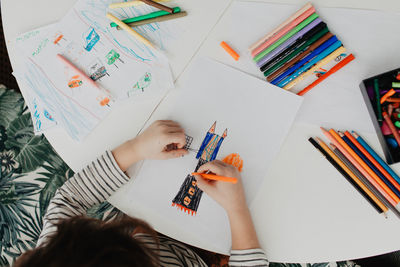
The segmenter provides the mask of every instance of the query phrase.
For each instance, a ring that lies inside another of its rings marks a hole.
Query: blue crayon
[[[290,82],[299,76],[304,72],[306,71],[314,65],[326,57],[337,49],[342,46],[342,45],[341,41],[336,41],[335,43],[330,46],[313,59],[295,72],[295,73],[290,76],[286,78],[278,84],[279,87],[283,87]]]
[[[313,51],[308,55],[291,67],[284,72],[272,81],[271,83],[275,85],[277,84],[289,75],[295,71],[306,63],[313,58],[322,52],[327,48],[338,40],[336,36],[333,36],[319,46]]]

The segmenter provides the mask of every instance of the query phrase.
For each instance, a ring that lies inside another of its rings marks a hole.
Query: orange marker
[[[391,89],[381,97],[380,103],[383,104],[387,99],[388,98],[395,94],[396,92],[393,88]]]
[[[192,175],[197,175],[201,176],[206,179],[213,180],[228,182],[235,184],[237,183],[237,178],[231,177],[220,176],[212,174],[200,173],[193,172]]]
[[[238,61],[239,57],[239,56],[226,42],[222,41],[220,44],[223,49],[224,47],[224,50],[228,53],[237,61]]]
[[[396,206],[397,202],[388,194],[386,190],[383,190],[384,186],[390,191],[387,187],[380,179],[376,180],[364,169],[361,165],[358,160],[354,158],[359,156],[355,154],[355,152],[350,149],[350,151],[349,151],[343,146],[341,145],[344,144],[347,148],[348,146],[340,137],[334,130],[328,131],[321,127],[321,129],[323,133],[345,156],[367,179],[388,201],[388,202],[394,206]],[[352,153],[349,152],[351,151]]]

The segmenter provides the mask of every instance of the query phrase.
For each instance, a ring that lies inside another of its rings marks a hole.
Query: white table
[[[296,123],[288,137],[279,156],[260,189],[260,193],[250,206],[261,242],[271,261],[288,262],[314,262],[333,261],[371,256],[400,249],[400,221],[391,214],[389,220],[377,214],[361,196],[356,194],[354,190],[326,160],[321,157],[307,141],[309,136],[322,136],[317,126],[304,123]],[[75,172],[106,149],[110,149],[127,139],[132,137],[142,128],[142,120],[133,119],[128,124],[120,115],[130,113],[132,106],[122,106],[117,109],[81,144],[74,143],[62,130],[50,130],[46,136],[55,149]],[[231,4],[231,0],[214,0],[193,1],[178,1],[179,5],[189,12],[188,23],[199,32],[196,40],[182,40],[189,48],[181,52],[178,45],[167,52],[176,80],[193,57],[205,55],[213,57],[215,53],[206,44],[212,42],[212,30],[226,10]],[[66,13],[75,1],[60,1],[40,0],[36,1],[16,0],[3,0],[1,4],[4,30],[11,61],[14,68],[18,68],[20,57],[14,50],[13,41],[19,34],[56,21]],[[378,2],[373,0],[327,0],[317,2],[317,7],[335,7],[366,8],[393,11],[400,11],[400,2],[395,0]],[[125,202],[122,191],[112,198],[111,202],[125,212],[137,216],[146,215],[139,205]],[[186,240],[193,237],[181,236],[178,229],[154,217],[147,218],[156,229],[167,227],[175,238]],[[372,133],[361,133],[370,144],[378,148],[377,139]],[[304,1],[288,0],[283,1],[275,0],[270,2],[289,3],[301,5]],[[208,247],[193,238],[190,242],[201,247]],[[396,164],[395,169],[399,172],[400,166]],[[291,162],[288,169],[286,162]],[[113,129],[118,129],[117,135]],[[207,6],[214,6],[210,10]]]

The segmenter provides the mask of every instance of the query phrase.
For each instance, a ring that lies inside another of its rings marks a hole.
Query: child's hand
[[[238,183],[234,184],[227,182],[218,181],[205,179],[198,175],[195,176],[197,181],[198,187],[206,193],[217,202],[226,210],[228,214],[234,212],[238,211],[247,210],[247,206],[243,187],[240,173],[235,167],[218,160],[213,161],[205,164],[200,167],[197,172],[204,172],[209,171],[214,174],[221,176],[234,177],[238,179]]]
[[[132,141],[132,151],[137,154],[139,159],[143,160],[148,159],[167,159],[179,157],[188,154],[187,150],[182,148],[186,145],[186,140],[183,128],[176,122],[169,120],[160,120],[153,123],[144,131],[134,139]]]
[[[128,141],[116,148],[112,152],[115,159],[122,171],[126,171],[131,165],[139,161],[147,159],[167,159],[180,157],[188,153],[187,150],[183,149],[186,142],[184,131],[177,122],[167,120],[161,120],[155,122],[134,139]]]

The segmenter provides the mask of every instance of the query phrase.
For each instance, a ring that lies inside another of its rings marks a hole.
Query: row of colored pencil
[[[287,90],[291,89],[297,84],[307,77],[313,74],[319,69],[332,61],[342,58],[346,51],[341,42],[337,37],[330,32],[327,26],[315,12],[315,8],[309,3],[308,3],[280,25],[249,48],[254,61],[269,82]],[[298,93],[301,96],[332,74],[354,59],[354,55],[350,54],[338,63],[312,83]]]
[[[106,16],[112,21],[109,26],[114,27],[118,30],[122,29],[126,31],[131,35],[147,46],[153,48],[155,48],[152,43],[133,29],[131,28],[151,23],[165,21],[182,17],[188,14],[184,11],[180,11],[182,10],[178,7],[171,8],[160,3],[164,0],[136,0],[134,1],[125,2],[117,3],[113,3],[108,6],[112,9],[139,5],[140,4],[146,4],[160,9],[159,11],[151,12],[151,13],[121,20],[112,14],[107,12]]]
[[[400,212],[395,208],[400,201],[400,178],[370,146],[366,142],[363,138],[353,131],[352,133],[347,131],[343,133],[331,129],[328,131],[321,127],[322,132],[331,142],[330,147],[319,138],[314,139],[310,138],[309,140],[328,160],[355,188],[379,213],[385,213],[390,209],[394,214],[400,218]]]

